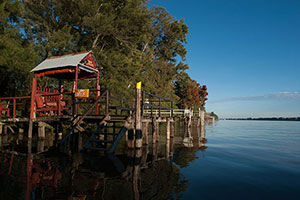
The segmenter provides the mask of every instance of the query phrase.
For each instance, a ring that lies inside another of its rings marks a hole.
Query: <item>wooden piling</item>
[[[152,156],[152,162],[157,161],[158,157],[158,145],[155,141],[152,145],[152,154],[153,158]]]
[[[7,135],[7,131],[8,125],[4,125],[3,130],[3,134],[6,135]]]
[[[166,143],[166,158],[168,159],[170,156],[170,140],[167,140]]]
[[[45,140],[41,139],[39,141],[38,139],[37,148],[37,152],[44,152],[45,146]]]
[[[3,123],[0,122],[0,136],[3,132]]]
[[[174,138],[171,138],[170,143],[170,157],[172,158],[173,157],[174,149]]]
[[[199,113],[200,111],[200,124],[202,128],[205,124],[205,117],[204,119],[205,114],[203,110],[202,112],[200,109]]]
[[[29,121],[28,135],[28,139],[31,138],[32,138],[33,122],[33,121],[31,118]]]
[[[134,128],[133,130],[132,128],[128,130],[128,142],[127,140],[128,147],[129,149],[133,149],[134,147],[134,142],[135,144],[134,140],[135,136],[134,135]]]
[[[188,120],[186,116],[184,119],[184,135],[187,136],[188,134]]]
[[[166,133],[166,139],[167,141],[170,140],[171,131],[170,128],[170,118],[167,118],[166,121],[167,130]]]
[[[156,143],[157,131],[157,124],[156,119],[154,116],[152,119],[152,142],[153,144]]]
[[[28,138],[27,145],[28,150],[28,154],[31,154],[32,152],[32,138]]]
[[[160,135],[159,137],[160,131],[160,121],[159,123],[160,119],[159,117],[157,121],[156,119],[156,141],[158,144],[159,141],[159,139]]]
[[[135,121],[136,119],[135,128],[135,147],[137,148],[141,148],[142,146],[142,127],[141,104],[141,82],[140,82],[136,84],[136,114]]]
[[[175,133],[174,134],[175,128],[174,125],[175,127],[175,123],[174,120],[176,119],[172,118],[170,120],[170,137],[173,138]]]
[[[146,121],[142,127],[143,129],[143,133],[142,131],[143,135],[143,143],[144,145],[148,145],[149,141],[148,134],[148,127],[149,123],[147,122]]]
[[[197,117],[197,127],[200,127],[201,125],[201,121],[200,117]]]
[[[43,139],[45,138],[45,123],[41,122],[38,122],[38,138]]]

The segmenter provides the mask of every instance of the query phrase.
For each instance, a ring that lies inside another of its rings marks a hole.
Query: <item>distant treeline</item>
[[[1,0],[0,6],[0,96],[16,96],[29,95],[32,75],[29,71],[47,57],[64,55],[89,50],[93,51],[99,66],[103,68],[101,84],[102,88],[109,89],[113,95],[125,98],[134,98],[135,83],[141,80],[143,89],[151,93],[175,100],[178,107],[187,108],[204,107],[207,94],[207,87],[196,82],[185,72],[189,67],[185,62],[187,51],[185,47],[188,28],[183,19],[178,20],[173,17],[163,7],[148,7],[148,0],[99,0],[77,1],[45,0]],[[45,87],[54,87],[53,80],[39,80],[39,84]],[[80,87],[84,88],[86,83],[79,83]]]
[[[300,121],[300,117],[290,117],[286,118],[282,117],[272,117],[268,118],[227,118],[224,120],[259,120],[274,121]]]

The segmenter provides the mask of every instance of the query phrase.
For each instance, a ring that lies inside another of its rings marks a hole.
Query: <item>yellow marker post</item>
[[[141,89],[141,81],[136,84],[136,89]]]
[[[141,82],[138,82],[136,85],[136,116],[135,121],[136,119],[135,128],[136,129],[135,136],[135,147],[137,148],[141,148],[142,146],[142,124],[141,101]]]

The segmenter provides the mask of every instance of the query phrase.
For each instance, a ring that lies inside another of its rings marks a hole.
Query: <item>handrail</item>
[[[4,100],[15,99],[28,99],[29,98],[30,99],[32,97],[28,96],[23,96],[19,97],[0,97],[0,100]]]
[[[142,114],[144,113],[144,109],[148,109],[144,107],[150,107],[151,109],[151,117],[153,113],[153,108],[158,108],[159,110],[159,116],[161,116],[161,110],[170,110],[171,112],[171,117],[173,117],[173,104],[174,104],[173,100],[163,97],[149,93],[144,91],[142,97]],[[145,100],[145,95],[149,95],[147,96],[158,98],[158,101],[155,101],[152,100],[146,103]],[[162,102],[163,99],[166,103],[167,102],[171,103],[170,108],[164,107],[163,108],[161,104]],[[158,102],[159,105],[152,104],[150,103],[155,103]]]
[[[75,122],[72,126],[72,128],[70,132],[62,139],[61,143],[63,143],[66,139],[67,138],[71,135],[72,135],[74,131],[77,127],[78,124],[80,124],[90,111],[99,103],[100,99],[104,97],[104,96],[106,97],[108,93],[108,91],[103,92],[105,93],[101,93],[103,94],[99,96],[95,101],[86,111],[80,118],[80,119]]]
[[[163,97],[159,96],[146,92],[143,93],[146,94],[150,96],[156,97],[160,99],[164,99],[164,100],[173,102],[173,100]]]
[[[12,106],[12,117],[15,118],[16,116],[16,112],[17,114],[16,110],[18,105],[26,105],[26,102],[18,103],[17,104],[17,100],[24,100],[32,98],[29,96],[22,96],[20,97],[0,97],[0,104],[1,108],[0,109],[0,118],[2,118],[2,111],[8,112],[7,113],[6,117],[10,117],[11,110],[10,106]],[[3,100],[8,100],[8,102],[4,103],[1,102],[1,101],[5,101]],[[7,105],[7,108],[3,108],[2,105]],[[11,103],[10,101],[11,99],[12,101]]]

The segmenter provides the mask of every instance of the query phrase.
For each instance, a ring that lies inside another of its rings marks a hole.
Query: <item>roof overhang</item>
[[[78,65],[79,72],[78,75],[79,80],[80,79],[91,78],[95,78],[99,72],[99,70],[95,59],[91,50],[87,52],[84,52],[73,54],[55,57],[51,57],[46,59],[33,69],[30,71],[33,72],[40,77],[47,76],[59,79],[74,79],[75,77],[75,70]]]

